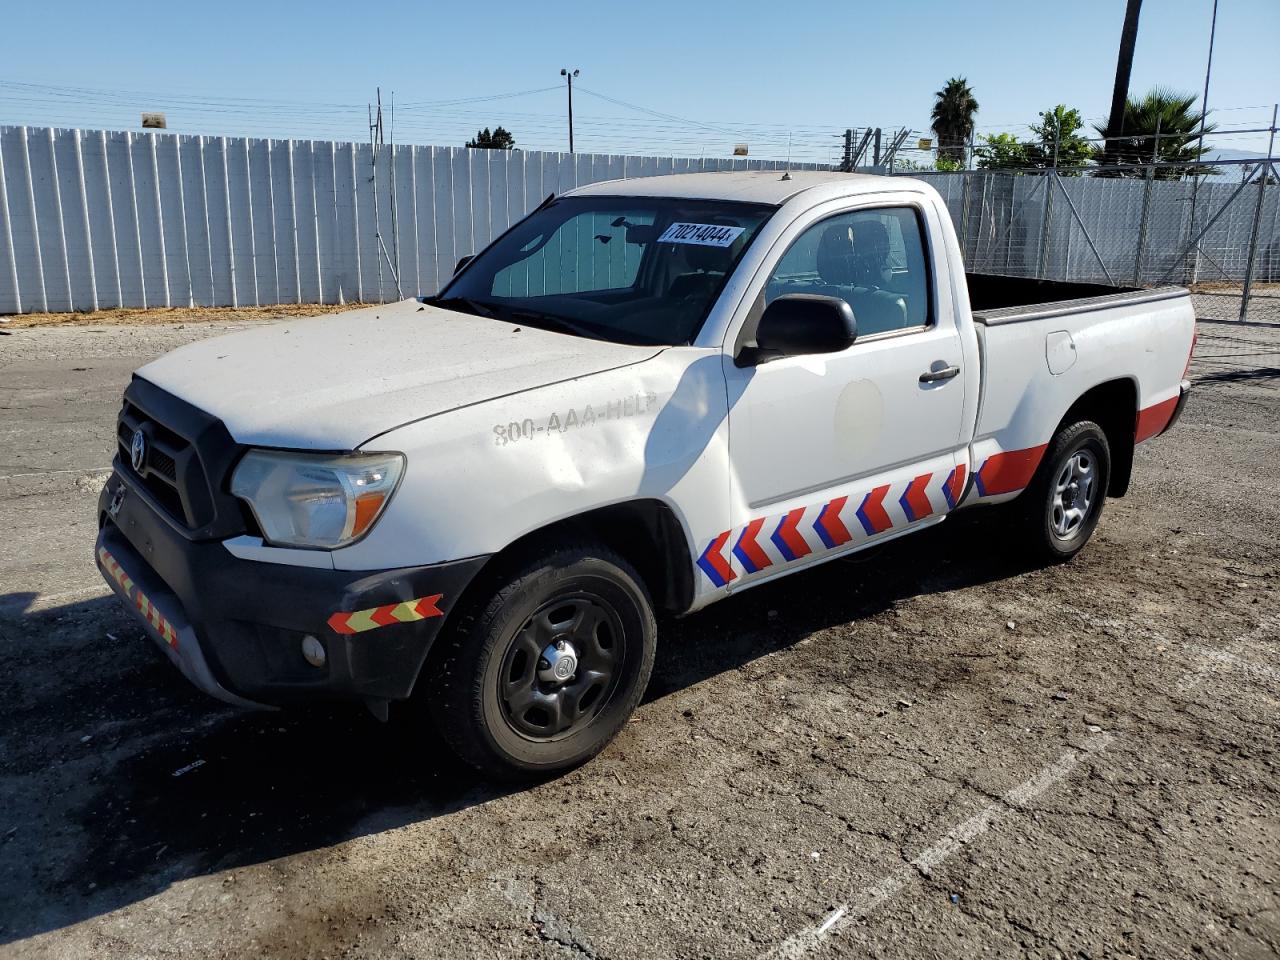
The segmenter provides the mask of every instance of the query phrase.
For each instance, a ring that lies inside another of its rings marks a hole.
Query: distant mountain
[[[1264,160],[1266,156],[1265,150],[1217,149],[1209,146],[1209,151],[1206,155],[1206,159],[1210,161],[1217,160]]]

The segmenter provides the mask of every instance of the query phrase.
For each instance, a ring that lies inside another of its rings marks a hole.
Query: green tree
[[[501,126],[497,126],[492,132],[487,127],[479,131],[475,137],[466,143],[467,148],[512,150],[516,147],[513,135]]]
[[[1140,177],[1146,174],[1140,164],[1151,162],[1153,158],[1162,163],[1178,164],[1178,166],[1157,168],[1157,179],[1178,180],[1191,176],[1215,173],[1214,169],[1197,163],[1208,150],[1200,147],[1198,141],[1202,113],[1194,109],[1197,96],[1156,87],[1140,99],[1126,100],[1119,129],[1113,131],[1107,127],[1095,126],[1099,135],[1110,138],[1098,159],[1116,168],[1104,172],[1112,176]],[[1216,129],[1216,124],[1206,123],[1203,131],[1208,135]]]
[[[1079,111],[1058,103],[1052,110],[1039,112],[1040,122],[1029,126],[1038,141],[1028,146],[1028,159],[1032,166],[1050,167],[1055,165],[1059,167],[1081,167],[1094,157],[1094,146],[1077,132],[1084,127],[1084,121]],[[1074,170],[1070,175],[1079,175]]]
[[[1019,141],[1013,133],[999,133],[984,136],[981,144],[974,149],[977,160],[977,166],[982,169],[995,170],[1011,170],[1024,169],[1031,165],[1028,153],[1028,144]]]
[[[942,90],[936,92],[931,117],[931,127],[938,141],[938,157],[956,161],[963,167],[966,157],[966,148],[974,132],[974,117],[980,107],[965,77],[953,77],[948,80]]]
[[[954,172],[961,169],[960,164],[956,161],[941,157],[936,158],[932,163],[927,160],[915,160],[903,155],[899,155],[894,158],[893,165],[895,173],[936,172]]]

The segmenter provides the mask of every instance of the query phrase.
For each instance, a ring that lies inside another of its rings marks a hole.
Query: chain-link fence
[[[1135,287],[1180,284],[1191,288],[1200,326],[1194,374],[1208,378],[1240,377],[1280,379],[1280,163],[1269,161],[1201,163],[1201,176],[1176,179],[1172,165],[1159,163],[1113,171],[1032,169],[963,171],[954,173],[911,172],[935,185],[946,201],[964,249],[969,271]]]

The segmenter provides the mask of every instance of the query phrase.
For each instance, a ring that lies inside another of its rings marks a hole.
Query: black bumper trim
[[[248,700],[229,691],[214,678],[194,630],[176,598],[144,563],[130,562],[127,572],[119,563],[119,558],[130,551],[125,540],[114,526],[107,524],[100,529],[95,551],[98,568],[113,591],[136,617],[148,635],[192,684],[209,695],[232,705],[250,708],[270,708],[266,705]]]
[[[1189,395],[1191,390],[1191,383],[1187,380],[1182,380],[1180,384],[1179,396],[1173,412],[1169,420],[1165,426],[1161,431],[1161,435],[1168,432],[1179,420],[1182,415]]]
[[[208,683],[192,665],[170,655],[188,678],[214,696],[268,706],[319,698],[388,700],[408,698],[431,646],[461,594],[488,558],[480,557],[427,566],[370,571],[344,571],[238,559],[219,541],[192,541],[178,532],[126,478],[115,472],[105,486],[99,502],[99,545],[105,545],[127,576],[134,579],[172,622],[190,634],[179,639],[178,650],[194,648],[205,665]],[[348,634],[339,634],[328,622],[335,613],[349,613],[431,597],[443,595],[436,605],[443,614]],[[326,652],[326,665],[315,668],[301,656],[302,639],[309,634],[319,639]],[[123,599],[121,587],[104,569],[104,576]],[[120,488],[126,490],[113,515],[110,509]]]

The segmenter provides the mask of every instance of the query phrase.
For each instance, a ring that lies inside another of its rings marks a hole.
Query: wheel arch
[[[510,566],[514,558],[525,558],[557,543],[574,542],[598,543],[613,550],[633,564],[644,581],[657,609],[681,614],[692,606],[694,594],[692,559],[687,536],[673,508],[662,500],[647,498],[621,502],[596,508],[555,521],[524,534],[490,557],[473,579],[455,609],[463,608],[474,592],[484,592]]]
[[[1099,425],[1106,436],[1111,455],[1111,473],[1107,494],[1113,497],[1122,497],[1127,492],[1131,478],[1135,444],[1134,428],[1138,409],[1138,393],[1136,381],[1131,378],[1117,378],[1091,387],[1072,404],[1060,421],[1054,433],[1078,421],[1091,420]]]
[[[553,522],[522,535],[486,560],[452,605],[433,645],[427,652],[412,686],[417,690],[424,666],[449,647],[449,637],[467,629],[477,610],[510,573],[526,561],[559,545],[588,542],[607,546],[630,562],[639,574],[657,609],[675,614],[684,613],[692,606],[695,586],[689,542],[678,516],[670,505],[658,499],[637,499],[599,507]]]

